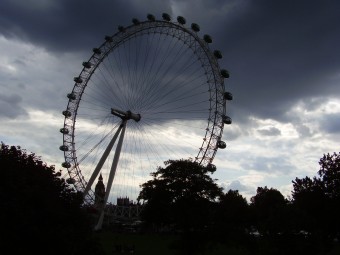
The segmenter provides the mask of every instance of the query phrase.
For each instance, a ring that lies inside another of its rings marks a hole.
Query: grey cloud
[[[133,17],[141,19],[146,17],[147,11],[160,13],[163,11],[171,11],[170,6],[168,2],[150,1],[142,1],[144,2],[130,0],[124,1],[109,1],[103,0],[86,2],[79,0],[67,1],[69,0],[49,1],[46,0],[44,5],[41,5],[41,1],[34,0],[21,2],[19,1],[3,0],[0,5],[0,32],[6,37],[29,41],[32,43],[37,44],[49,50],[60,52],[68,52],[86,50],[90,49],[102,42],[105,35],[115,33],[117,30],[118,25],[130,25]]]
[[[335,84],[325,83],[327,77],[333,74],[340,66],[340,52],[333,50],[338,48],[337,43],[340,39],[340,17],[338,13],[340,1],[328,1],[321,4],[317,1],[271,1],[265,0],[255,1],[161,1],[100,1],[84,3],[80,0],[70,1],[51,1],[39,6],[40,1],[31,0],[23,2],[5,0],[1,2],[0,15],[0,30],[4,36],[20,38],[57,52],[68,52],[88,50],[102,43],[104,35],[114,33],[119,25],[130,25],[132,16],[143,20],[148,12],[154,13],[158,18],[164,12],[177,11],[171,7],[176,5],[180,12],[187,17],[188,23],[195,22],[202,24],[202,33],[210,33],[213,37],[212,49],[220,48],[224,56],[220,63],[222,67],[230,70],[231,78],[226,83],[227,89],[232,91],[235,96],[232,110],[234,122],[245,123],[249,115],[280,120],[286,117],[285,112],[299,100],[322,95],[326,97],[332,94],[340,92],[340,88]]]
[[[332,113],[334,114],[329,114],[325,115],[321,118],[320,127],[321,130],[331,134],[340,134],[340,113]]]
[[[265,136],[277,136],[281,135],[281,131],[278,129],[274,127],[272,127],[268,129],[262,129],[258,130],[259,133]]]
[[[295,127],[300,136],[300,137],[304,138],[305,137],[310,137],[312,134],[312,132],[309,127],[303,124],[299,124],[295,125]]]
[[[235,15],[233,19],[225,18],[230,23],[226,26],[215,27],[216,41],[220,47],[224,49],[225,58],[223,62],[230,70],[231,75],[230,82],[233,92],[238,95],[234,102],[238,108],[243,109],[250,114],[265,118],[271,118],[279,120],[284,117],[285,112],[298,100],[323,95],[327,97],[334,93],[339,93],[339,86],[329,83],[325,83],[327,77],[335,73],[340,68],[340,52],[333,50],[338,48],[337,43],[340,39],[340,22],[340,17],[338,13],[340,2],[330,1],[324,4],[317,1],[258,1],[249,3],[249,7],[243,9],[244,15]],[[226,24],[222,19],[219,23]]]
[[[238,190],[240,192],[245,192],[254,191],[253,188],[250,187],[243,184],[238,180],[236,180],[232,181],[230,184],[226,185],[223,185],[225,191],[232,190]]]
[[[295,169],[295,167],[283,157],[266,157],[262,156],[264,157],[248,158],[246,163],[242,163],[242,168],[249,170],[254,170],[259,172],[276,173],[288,174]]]
[[[27,115],[27,113],[25,110],[20,104],[22,102],[22,98],[19,96],[15,94],[7,95],[0,94],[0,116],[8,118],[15,118],[21,115]]]

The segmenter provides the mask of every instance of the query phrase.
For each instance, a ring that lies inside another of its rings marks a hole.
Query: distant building
[[[130,198],[126,197],[124,198],[118,197],[117,200],[117,206],[129,206],[133,204],[133,202],[128,199]]]
[[[104,204],[105,192],[105,185],[104,185],[102,176],[101,173],[98,179],[98,182],[95,187],[95,201],[94,205],[96,209],[100,209],[103,208]]]

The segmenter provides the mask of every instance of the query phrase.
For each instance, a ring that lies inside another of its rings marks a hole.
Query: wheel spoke
[[[63,132],[63,147],[65,158],[64,166],[68,169],[69,175],[74,181],[75,188],[85,193],[87,202],[93,203],[95,182],[98,175],[102,175],[107,191],[104,202],[113,203],[117,197],[129,197],[134,200],[138,194],[140,184],[150,178],[150,173],[168,159],[192,158],[204,165],[211,164],[222,136],[225,114],[224,81],[216,58],[206,42],[190,29],[178,23],[161,20],[143,22],[130,26],[115,34],[104,42],[85,64],[73,88],[66,110]],[[121,133],[121,143],[116,141]]]

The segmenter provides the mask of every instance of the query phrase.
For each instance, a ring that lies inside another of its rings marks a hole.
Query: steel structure
[[[169,15],[163,14],[163,20],[158,20],[152,15],[148,15],[146,21],[133,20],[133,24],[126,27],[119,26],[115,35],[105,37],[105,41],[97,48],[93,48],[93,53],[88,61],[82,63],[83,67],[79,75],[75,77],[72,92],[67,95],[68,103],[64,115],[64,126],[59,130],[63,135],[63,144],[59,147],[64,153],[65,160],[61,165],[67,169],[69,175],[68,182],[84,194],[85,203],[93,203],[95,195],[92,186],[100,171],[107,180],[107,191],[105,203],[108,202],[115,174],[128,168],[136,174],[138,169],[143,169],[149,173],[166,160],[187,156],[206,166],[212,163],[218,148],[225,148],[226,144],[222,140],[224,124],[231,124],[231,120],[226,114],[226,101],[232,99],[232,94],[225,90],[224,80],[229,77],[228,71],[219,68],[218,60],[223,56],[218,50],[212,51],[208,45],[213,41],[209,35],[199,36],[199,26],[193,23],[189,28],[185,26],[186,20],[178,16],[176,21],[172,21]],[[203,139],[197,142],[196,135]],[[118,146],[115,142],[119,135]],[[119,153],[123,155],[119,161]],[[115,154],[113,159],[110,154]],[[183,152],[178,148],[183,148]]]

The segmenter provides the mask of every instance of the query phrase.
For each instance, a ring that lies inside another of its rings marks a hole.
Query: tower
[[[101,173],[98,179],[98,182],[95,187],[95,208],[99,209],[103,208],[104,204],[105,190],[105,185],[104,185],[102,176]]]

